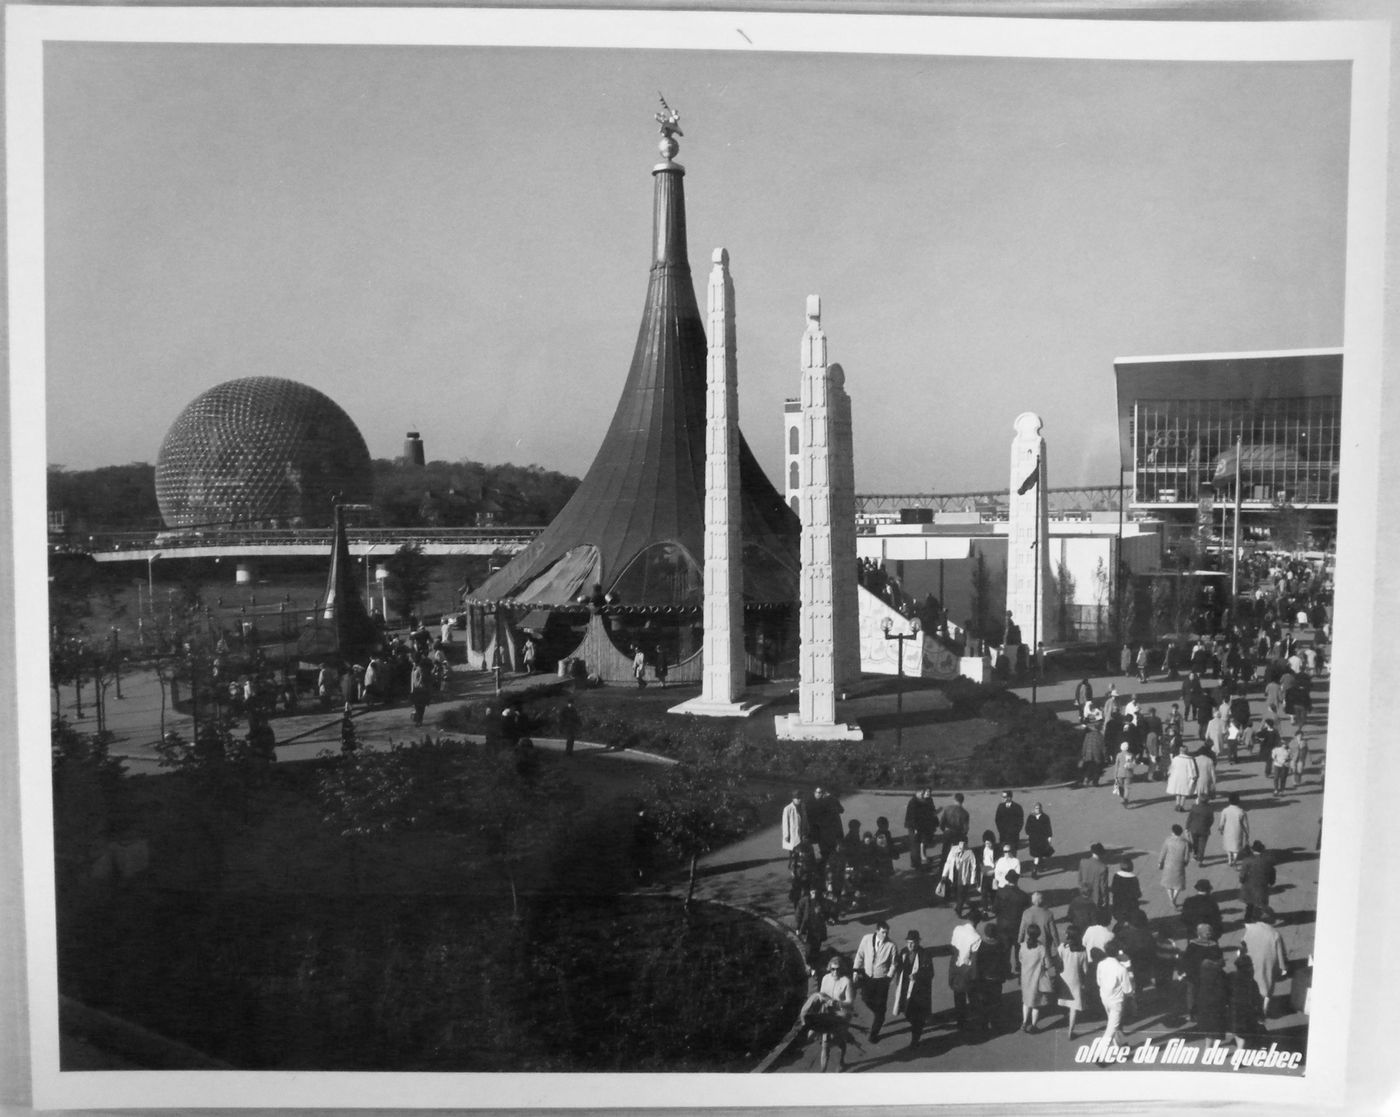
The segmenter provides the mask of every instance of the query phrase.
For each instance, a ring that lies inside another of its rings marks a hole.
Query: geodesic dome
[[[329,526],[334,502],[367,502],[373,493],[369,450],[353,421],[331,398],[306,385],[279,377],[251,377],[224,382],[197,397],[179,415],[162,441],[156,468],[157,501],[167,529]]]

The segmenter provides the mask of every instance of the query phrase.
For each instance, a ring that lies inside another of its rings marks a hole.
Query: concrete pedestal
[[[765,703],[754,701],[746,701],[724,702],[707,699],[703,694],[668,709],[667,713],[708,717],[734,717],[747,718],[758,712]]]
[[[827,723],[802,721],[800,714],[775,715],[775,734],[779,740],[843,741],[858,741],[864,739],[864,734],[858,725],[833,722]]]

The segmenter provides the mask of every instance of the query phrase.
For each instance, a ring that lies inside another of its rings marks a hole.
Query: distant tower
[[[425,454],[423,442],[418,431],[408,431],[405,437],[403,457],[403,465],[410,467],[425,467]]]
[[[1026,412],[1016,418],[1010,460],[1006,606],[1031,652],[1053,627],[1048,606],[1050,602],[1050,575],[1048,547],[1048,502],[1045,495],[1047,475],[1042,421],[1036,413]]]
[[[801,404],[800,399],[787,399],[784,405],[784,443],[785,447],[784,470],[785,489],[784,495],[790,508],[800,515],[801,470],[800,466]]]

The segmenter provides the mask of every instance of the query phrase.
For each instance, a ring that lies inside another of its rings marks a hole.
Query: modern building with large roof
[[[675,161],[678,129],[669,110],[657,116],[662,126],[661,161],[653,167],[653,252],[645,304],[630,368],[613,418],[595,458],[571,500],[543,533],[470,595],[468,644],[482,654],[515,656],[521,630],[539,640],[545,662],[576,653],[607,678],[636,645],[649,655],[663,654],[676,679],[698,678],[703,594],[707,340],[693,286],[687,252],[683,166]],[[798,596],[798,518],[774,488],[741,436],[740,471],[744,594],[749,651],[781,656]],[[577,650],[592,619],[598,618],[588,650]]]
[[[1169,544],[1238,504],[1243,537],[1266,542],[1287,518],[1320,550],[1333,540],[1339,496],[1343,351],[1339,349],[1120,358],[1115,363],[1121,466],[1127,478],[1127,509],[1163,520]]]

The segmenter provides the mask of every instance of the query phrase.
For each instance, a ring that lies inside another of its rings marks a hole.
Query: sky
[[[852,402],[859,493],[955,492],[1006,486],[1014,418],[1028,409],[1043,416],[1050,486],[1116,484],[1115,357],[1341,346],[1350,68],[1344,63],[1138,62],[637,50],[73,43],[45,47],[48,462],[78,468],[155,459],[165,431],[196,394],[236,376],[281,375],[324,390],[353,417],[375,457],[399,455],[406,430],[421,431],[429,459],[532,463],[582,476],[603,438],[630,363],[648,278],[658,90],[681,115],[690,258],[702,313],[711,249],[728,248],[736,292],[741,427],[770,477],[782,487],[783,399],[797,395],[806,295],[821,294],[830,358],[844,367]]]

